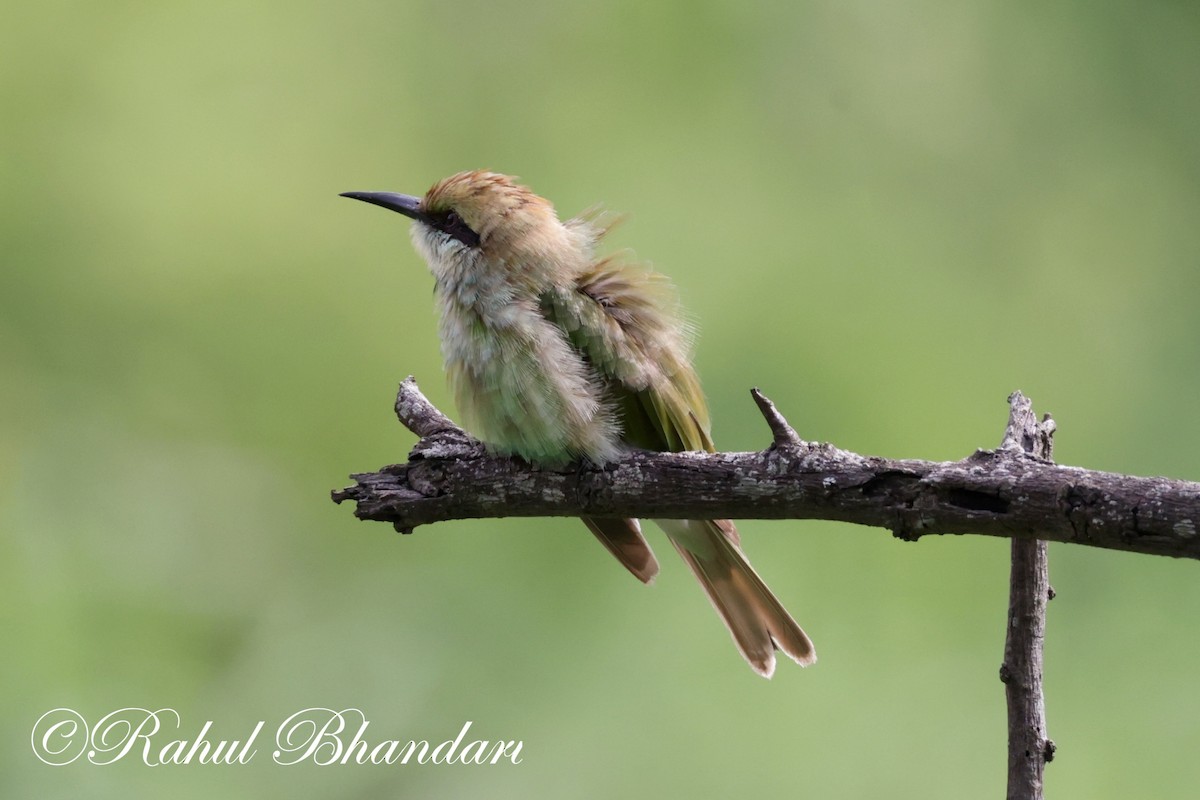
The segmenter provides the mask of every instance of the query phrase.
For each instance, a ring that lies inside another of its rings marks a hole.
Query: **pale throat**
[[[481,249],[460,246],[414,226],[414,241],[434,274],[442,352],[451,388],[467,429],[502,453],[519,455],[535,463],[560,464],[584,455],[601,464],[617,456],[620,429],[592,368],[569,343],[564,331],[545,317],[540,307],[540,295],[560,281],[572,281],[582,255],[573,248],[558,249],[555,260],[545,249],[525,248],[518,263],[491,262]]]

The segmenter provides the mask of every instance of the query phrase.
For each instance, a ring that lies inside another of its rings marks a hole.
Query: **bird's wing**
[[[621,416],[624,440],[633,445],[658,451],[714,450],[704,398],[690,360],[687,327],[680,321],[673,291],[666,279],[640,267],[611,259],[598,262],[580,275],[574,286],[557,290],[543,300],[543,312],[566,332],[573,346],[590,362]],[[753,570],[740,551],[737,529],[730,520],[656,520],[694,573],[743,654],[754,669],[769,678],[775,667],[775,649],[780,649],[803,666],[816,660],[811,641]]]
[[[638,519],[604,518],[593,518],[583,517],[582,521],[612,555],[636,577],[644,583],[652,583],[659,570],[659,565],[653,552],[642,533]]]
[[[593,264],[572,284],[549,291],[540,297],[541,312],[565,332],[571,344],[589,362],[622,424],[622,440],[632,446],[654,451],[715,450],[708,430],[708,413],[699,382],[690,362],[688,327],[678,317],[678,303],[668,279],[637,265],[610,257]],[[643,537],[637,519],[584,519],[585,523],[615,557],[644,582],[651,582],[659,567]],[[732,522],[713,523],[735,544],[739,539]]]
[[[565,331],[571,343],[592,365],[622,420],[624,441],[634,446],[657,451],[714,450],[705,400],[690,359],[690,329],[680,318],[675,291],[665,276],[616,257],[599,260],[581,273],[573,284],[550,291],[540,299],[543,313]]]

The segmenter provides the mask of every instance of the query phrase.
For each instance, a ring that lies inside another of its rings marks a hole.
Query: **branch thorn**
[[[752,396],[772,432],[774,446],[782,448],[787,447],[799,448],[807,445],[788,423],[772,401],[762,394],[763,393],[756,387],[751,389]]]

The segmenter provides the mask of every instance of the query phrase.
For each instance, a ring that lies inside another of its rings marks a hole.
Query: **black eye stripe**
[[[466,224],[457,213],[451,210],[430,216],[430,222],[434,227],[466,245],[472,247],[478,246],[480,242],[480,236]]]

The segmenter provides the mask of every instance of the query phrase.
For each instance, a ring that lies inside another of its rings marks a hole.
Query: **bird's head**
[[[423,197],[387,192],[347,192],[342,195],[396,211],[414,220],[412,240],[438,278],[485,269],[524,273],[531,279],[538,280],[541,271],[568,265],[579,253],[579,243],[569,228],[560,222],[551,203],[505,175],[484,171],[470,171],[456,174],[434,184]]]

